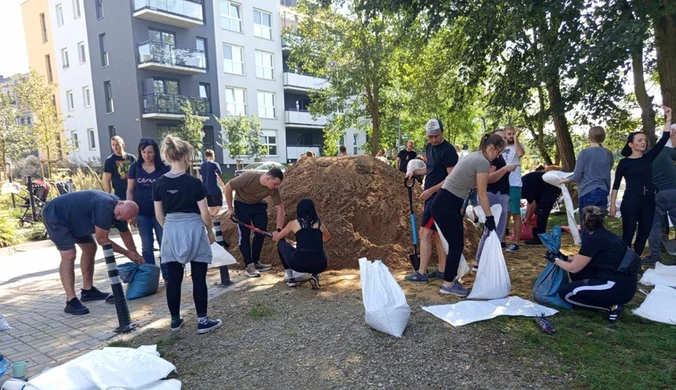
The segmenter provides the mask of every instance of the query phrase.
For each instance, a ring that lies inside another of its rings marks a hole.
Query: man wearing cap
[[[407,176],[409,180],[416,176],[425,175],[424,188],[421,198],[425,201],[423,217],[420,232],[420,268],[413,273],[405,277],[407,281],[423,283],[428,282],[430,277],[435,277],[443,280],[446,259],[444,250],[430,211],[431,204],[436,194],[441,188],[446,177],[458,162],[458,156],[453,146],[443,138],[443,125],[440,119],[430,119],[426,125],[426,133],[428,140],[426,147],[426,167],[410,172]],[[433,239],[436,245],[439,261],[438,269],[427,274],[427,268],[432,252],[432,243]]]

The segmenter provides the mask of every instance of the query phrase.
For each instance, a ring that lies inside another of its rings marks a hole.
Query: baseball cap
[[[428,121],[426,125],[426,135],[429,136],[437,136],[442,133],[443,129],[443,126],[441,120],[434,118]]]

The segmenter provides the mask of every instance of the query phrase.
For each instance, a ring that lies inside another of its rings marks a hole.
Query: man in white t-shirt
[[[514,239],[512,243],[507,246],[506,251],[513,252],[519,249],[518,243],[521,239],[522,223],[520,205],[522,185],[521,174],[521,159],[525,153],[524,145],[519,140],[520,131],[511,126],[507,126],[505,130],[507,141],[507,145],[502,152],[502,156],[507,165],[517,165],[516,170],[510,173],[509,178],[510,185],[509,204],[509,211],[507,219],[507,225],[509,222],[510,216],[514,216]]]

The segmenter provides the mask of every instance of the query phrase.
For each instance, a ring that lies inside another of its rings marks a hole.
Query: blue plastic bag
[[[151,295],[156,293],[159,285],[160,267],[156,265],[144,263],[140,265],[133,263],[127,263],[119,265],[118,269],[122,282],[128,283],[126,295],[128,300],[136,299]]]
[[[533,289],[532,296],[534,300],[540,303],[561,307],[571,310],[573,306],[560,298],[557,291],[564,285],[570,282],[566,271],[552,263],[548,263],[543,271],[536,280]],[[560,249],[561,235],[561,229],[558,225],[553,228],[552,233],[547,233],[539,234],[540,239],[547,249],[553,253],[558,253]]]

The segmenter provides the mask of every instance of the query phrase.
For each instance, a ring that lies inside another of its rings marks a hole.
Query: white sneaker
[[[245,275],[250,278],[259,277],[261,276],[261,274],[256,268],[254,263],[249,263],[251,264],[248,264],[245,271]]]
[[[308,273],[304,273],[293,271],[293,280],[294,278],[297,283],[308,281],[311,277],[312,276]],[[285,274],[284,279],[285,282],[289,280],[289,276]]]

